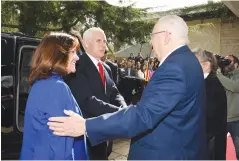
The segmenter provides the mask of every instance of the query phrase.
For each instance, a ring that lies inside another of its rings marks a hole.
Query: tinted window
[[[13,92],[13,66],[12,66],[14,50],[14,44],[13,38],[2,37],[1,42],[1,127],[11,127],[13,124],[13,113],[14,109]],[[5,132],[7,131],[2,131]]]
[[[7,38],[2,38],[1,43],[1,65],[2,67],[7,65],[11,65],[12,61],[13,63],[14,47],[14,40],[13,38],[9,38],[5,37]]]
[[[24,114],[26,106],[26,104],[29,93],[31,87],[27,80],[28,76],[29,76],[31,61],[32,57],[36,47],[32,46],[33,47],[23,47],[21,51],[20,63],[19,65],[20,67],[19,72],[20,76],[19,83],[19,105],[18,126],[21,131],[23,129],[24,121]]]

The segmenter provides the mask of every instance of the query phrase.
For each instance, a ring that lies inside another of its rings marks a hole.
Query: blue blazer
[[[24,131],[22,147],[20,158],[22,160],[73,160],[78,159],[87,160],[87,151],[84,137],[79,138],[67,137],[61,137],[54,135],[47,125],[48,119],[49,117],[58,116],[65,116],[63,109],[71,110],[79,114],[81,114],[79,107],[74,98],[69,88],[58,74],[54,74],[47,79],[37,80],[33,85],[29,94],[26,107],[24,122]]]
[[[86,126],[87,134],[91,143],[94,145],[107,140],[112,140],[118,138],[132,138],[130,150],[128,157],[129,160],[152,160],[171,159],[169,160],[183,159],[187,160],[206,159],[205,115],[205,92],[204,79],[202,69],[197,59],[187,46],[183,46],[178,49],[168,56],[164,62],[154,73],[146,87],[139,103],[135,106],[131,106],[111,114],[106,114],[95,118],[87,119]]]

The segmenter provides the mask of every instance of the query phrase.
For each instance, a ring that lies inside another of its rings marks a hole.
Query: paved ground
[[[118,139],[120,140],[115,140],[113,146],[113,151],[109,157],[109,160],[127,160],[127,158],[129,150],[130,140],[128,139]]]
[[[109,160],[127,160],[127,158],[129,150],[130,140],[128,139],[118,139],[120,140],[115,140],[113,146],[113,151],[109,157]],[[1,132],[6,133],[12,132],[13,130],[13,128],[12,127],[8,128],[1,127]]]

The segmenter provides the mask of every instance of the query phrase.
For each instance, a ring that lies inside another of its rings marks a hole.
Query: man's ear
[[[168,44],[171,38],[171,35],[170,34],[165,32],[166,33],[162,33],[166,35],[165,36],[164,43],[167,44]]]
[[[82,43],[82,44],[84,48],[88,48],[89,45],[87,40],[83,40]]]

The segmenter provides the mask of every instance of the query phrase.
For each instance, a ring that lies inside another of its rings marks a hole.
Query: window
[[[26,45],[21,47],[20,52],[19,58],[20,58],[19,62],[20,62],[18,67],[19,75],[19,83],[18,104],[18,123],[18,127],[20,131],[23,131],[24,123],[24,116],[26,105],[26,104],[30,90],[31,87],[27,80],[28,76],[29,76],[30,70],[31,60],[36,47],[37,46],[30,46]]]
[[[14,42],[13,39],[6,37],[2,37],[1,42],[1,127],[3,127],[10,128],[13,124],[13,113],[14,109],[13,92],[13,65],[12,67],[13,59],[13,53],[14,51],[13,46]],[[2,131],[5,132],[6,134],[6,131]]]

